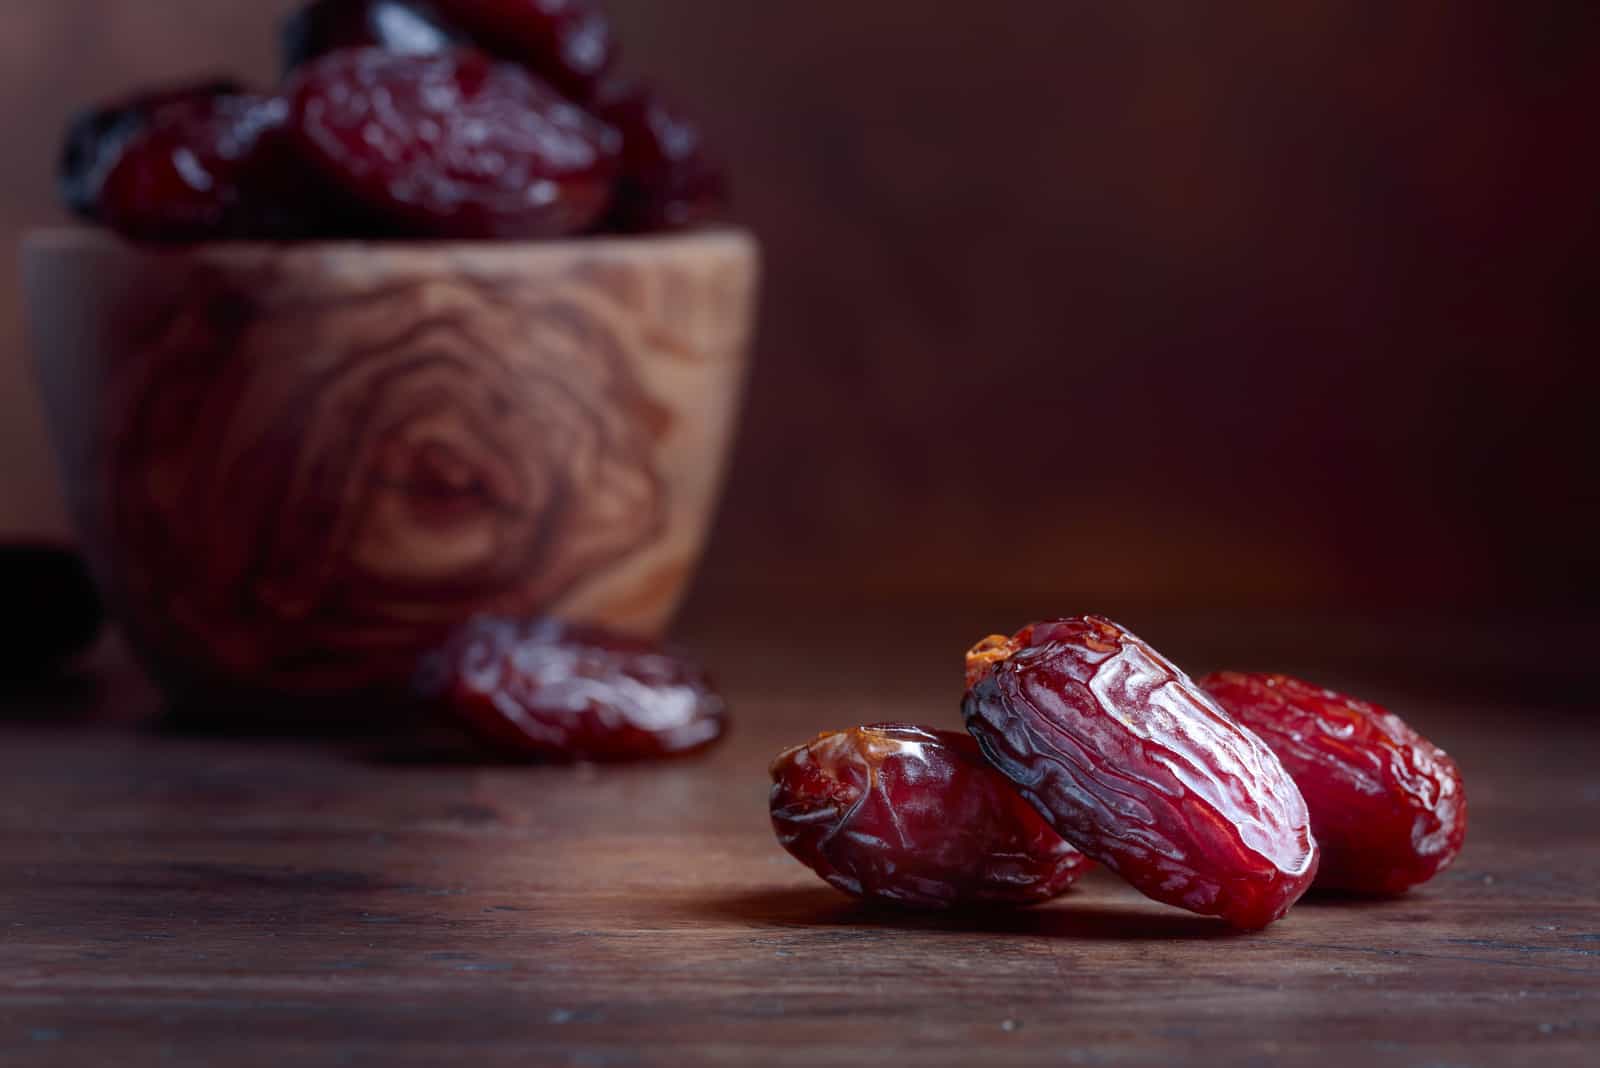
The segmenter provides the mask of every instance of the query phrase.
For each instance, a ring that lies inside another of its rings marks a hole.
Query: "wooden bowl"
[[[26,294],[46,406],[75,523],[97,575],[132,644],[159,679],[178,689],[205,685],[333,696],[403,683],[419,653],[461,620],[480,612],[547,613],[651,636],[664,630],[695,567],[715,505],[739,401],[759,273],[757,244],[742,231],[531,244],[219,244],[168,250],[134,246],[90,230],[49,230],[30,234],[23,249]]]

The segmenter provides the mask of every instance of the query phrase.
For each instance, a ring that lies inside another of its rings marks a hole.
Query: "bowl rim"
[[[140,242],[127,239],[108,229],[84,223],[32,225],[23,231],[19,244],[25,253],[113,249],[143,255],[235,256],[256,257],[264,255],[341,255],[358,254],[407,256],[434,255],[444,258],[540,254],[562,256],[601,252],[667,252],[720,247],[752,252],[760,245],[753,231],[738,224],[720,224],[679,231],[639,234],[601,234],[538,240],[323,239],[288,241],[231,240],[179,243]]]

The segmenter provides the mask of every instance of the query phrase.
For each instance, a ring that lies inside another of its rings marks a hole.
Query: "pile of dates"
[[[253,90],[224,79],[156,89],[98,106],[73,121],[59,164],[62,195],[74,213],[140,241],[273,240],[358,238],[536,239],[605,232],[636,233],[687,227],[719,217],[727,204],[727,183],[695,123],[648,86],[618,73],[612,27],[592,0],[315,0],[292,14],[283,32],[285,80],[274,90]]]
[[[1195,681],[1127,629],[1099,616],[1037,622],[1010,636],[988,637],[969,650],[963,712],[968,734],[886,723],[829,733],[780,754],[772,764],[771,818],[781,845],[833,886],[870,901],[917,908],[1024,905],[1060,895],[1093,863],[1100,863],[1153,900],[1219,918],[1240,929],[1260,929],[1280,918],[1311,886],[1361,894],[1396,894],[1434,877],[1458,855],[1466,829],[1466,805],[1460,773],[1449,757],[1390,711],[1284,675],[1221,672]]]

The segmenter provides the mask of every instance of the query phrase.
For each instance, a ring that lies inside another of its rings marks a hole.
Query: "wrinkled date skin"
[[[615,82],[602,89],[594,106],[597,114],[622,134],[622,177],[606,229],[629,233],[683,228],[724,216],[729,202],[729,185],[723,165],[712,158],[699,127],[655,91],[639,83]]]
[[[671,756],[705,748],[723,735],[726,725],[726,708],[701,667],[650,642],[550,619],[520,620],[484,617],[465,623],[442,649],[423,660],[415,684],[420,697],[455,717],[505,757],[556,762],[625,762]]]
[[[1221,918],[1239,929],[1259,929],[1280,918],[1311,884],[1319,857],[1302,795],[1271,749],[1224,712],[1181,671],[1128,631],[1101,617],[1085,616],[1033,624],[1011,638],[991,637],[969,651],[965,720],[992,764],[1008,776],[1063,837],[1155,900]]]
[[[777,837],[786,850],[836,888],[871,901],[916,908],[942,909],[979,904],[1026,905],[1055,897],[1077,880],[1090,862],[1061,839],[1000,774],[988,766],[971,737],[904,724],[881,724],[822,734],[810,743],[784,751],[772,764],[771,818]]]
[[[282,35],[285,69],[292,70],[313,59],[340,49],[378,47],[394,53],[423,55],[436,54],[470,43],[466,35],[448,24],[433,6],[423,0],[317,0],[295,11],[284,24]]]
[[[401,55],[369,48],[334,52],[302,67],[290,86],[291,124],[302,149],[333,183],[390,222],[399,231],[446,238],[547,238],[579,233],[598,220],[610,204],[618,168],[619,135],[519,69],[468,49],[432,56]]]
[[[60,193],[68,208],[80,217],[93,221],[99,221],[102,189],[106,179],[121,157],[126,144],[145,127],[154,113],[169,104],[190,101],[200,101],[241,92],[241,87],[232,81],[219,79],[156,89],[121,100],[96,106],[75,116],[68,128],[58,167]]]
[[[283,132],[288,105],[278,97],[243,93],[194,96],[166,103],[151,113],[143,128],[125,143],[99,194],[99,218],[125,236],[145,241],[187,241],[234,238],[283,239],[306,236],[319,228],[314,216],[326,206],[326,192],[313,171],[297,157]]]
[[[1460,772],[1451,758],[1388,710],[1285,675],[1220,672],[1201,678],[1200,685],[1225,709],[1271,747],[1301,789],[1322,856],[1316,887],[1372,894],[1398,894],[1439,874],[1459,853],[1466,832],[1467,808]]]

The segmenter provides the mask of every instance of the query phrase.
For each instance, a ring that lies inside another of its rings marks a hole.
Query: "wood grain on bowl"
[[[664,628],[693,569],[715,502],[740,392],[757,270],[754,241],[735,230],[667,238],[522,245],[221,245],[153,252],[80,231],[37,234],[26,249],[27,282],[44,391],[77,524],[130,637],[159,674],[175,683],[213,682],[289,692],[338,693],[401,681],[420,650],[475,612],[550,613],[648,634]]]

